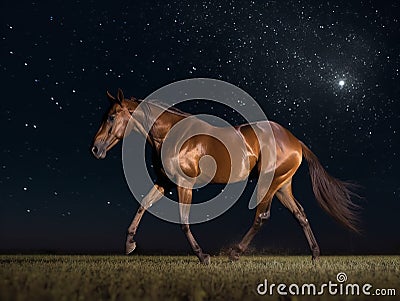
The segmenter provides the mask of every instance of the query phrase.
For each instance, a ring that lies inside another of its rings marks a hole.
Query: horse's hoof
[[[201,263],[205,265],[209,265],[211,260],[211,259],[209,254],[203,254],[203,256],[201,260]]]
[[[320,253],[319,249],[315,249],[317,250],[313,250],[312,253],[312,261],[314,262],[318,261]]]
[[[128,255],[132,253],[136,248],[136,242],[134,241],[130,242],[127,242],[126,245],[126,255]]]
[[[230,255],[229,257],[230,261],[235,262],[233,261],[238,261],[240,258],[240,256],[238,255]]]
[[[314,263],[319,261],[319,256],[317,255],[318,256],[313,255],[312,258],[312,262],[314,262]]]
[[[229,254],[229,259],[232,261],[238,261],[240,258],[240,256],[238,252],[234,250],[230,250],[232,251]]]

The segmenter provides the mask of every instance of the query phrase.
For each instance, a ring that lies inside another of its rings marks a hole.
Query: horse
[[[178,156],[179,158],[170,158],[165,162],[170,162],[169,166],[160,165],[161,148],[169,132],[175,124],[192,115],[171,107],[163,107],[156,103],[146,102],[148,107],[147,112],[134,112],[143,101],[133,97],[126,99],[121,89],[118,89],[116,98],[107,91],[106,95],[111,104],[94,139],[91,150],[96,159],[104,159],[108,151],[132,131],[138,132],[144,135],[151,146],[158,164],[153,165],[156,169],[157,179],[149,192],[144,198],[135,215],[128,229],[124,253],[129,254],[135,250],[137,244],[134,240],[139,224],[144,213],[149,207],[159,200],[171,186],[175,186],[177,190],[182,230],[185,234],[194,253],[202,264],[210,264],[210,256],[204,252],[197,242],[190,229],[189,222],[189,214],[192,197],[192,186],[180,185],[180,176],[177,166],[187,175],[194,178],[200,174],[199,160],[204,156],[212,156],[217,164],[216,171],[210,183],[227,183],[231,167],[225,162],[230,162],[226,150],[222,144],[206,135],[199,135],[190,138],[183,145],[177,154],[167,154],[167,156]],[[358,206],[352,200],[354,193],[351,183],[339,180],[328,174],[312,151],[289,131],[277,123],[270,121],[260,121],[268,124],[272,130],[276,144],[272,146],[268,140],[263,138],[263,128],[262,123],[257,127],[259,131],[256,136],[254,128],[249,124],[243,124],[235,127],[235,135],[239,135],[245,143],[246,151],[243,160],[248,160],[248,164],[241,164],[236,170],[237,175],[233,175],[233,181],[243,181],[254,171],[259,175],[263,172],[261,168],[261,149],[266,148],[276,147],[276,163],[272,181],[268,189],[257,202],[255,217],[251,227],[239,243],[231,248],[228,255],[231,260],[237,260],[245,252],[253,238],[270,216],[271,204],[274,196],[290,211],[304,232],[312,255],[312,260],[316,260],[320,255],[320,249],[304,210],[300,203],[294,196],[292,190],[292,180],[304,157],[309,166],[313,192],[318,203],[324,210],[340,223],[352,231],[358,232],[358,217],[357,212]],[[150,129],[146,132],[144,124],[147,114],[158,114]],[[206,130],[215,130],[224,131],[224,127],[218,128],[203,121]],[[168,168],[168,174],[176,178],[173,184],[167,178],[165,168]],[[128,122],[133,124],[128,128]]]

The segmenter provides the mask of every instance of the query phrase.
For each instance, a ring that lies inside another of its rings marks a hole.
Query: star
[[[345,81],[344,80],[340,80],[339,83],[338,83],[341,88],[345,85]]]

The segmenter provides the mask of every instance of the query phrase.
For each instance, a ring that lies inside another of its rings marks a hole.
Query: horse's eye
[[[109,115],[108,118],[109,121],[112,122],[114,121],[115,116],[113,115]]]

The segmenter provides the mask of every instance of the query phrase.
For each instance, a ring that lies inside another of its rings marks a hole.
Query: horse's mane
[[[140,103],[145,103],[153,105],[158,107],[168,112],[185,117],[191,116],[192,115],[179,109],[175,107],[171,107],[171,106],[157,99],[153,99],[144,101],[141,99],[130,98],[132,99],[130,100],[134,100]]]
[[[145,101],[141,99],[137,99],[133,97],[131,97],[130,101],[134,101],[137,102],[141,104],[141,110],[143,111],[144,115],[144,119],[142,120],[142,124],[144,128],[146,131],[150,131],[150,130],[155,124],[155,120],[151,120],[150,116],[152,116],[152,107],[156,107],[160,109],[163,111],[171,113],[175,115],[186,117],[191,116],[191,114],[184,112],[161,101],[156,99],[148,100]]]

